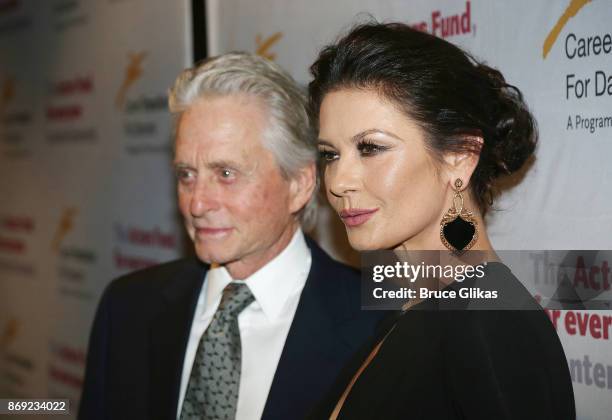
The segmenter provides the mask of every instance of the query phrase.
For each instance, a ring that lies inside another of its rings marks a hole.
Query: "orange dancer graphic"
[[[5,107],[13,98],[15,94],[15,81],[12,77],[7,77],[2,84],[0,95],[0,112],[4,112],[3,111]]]
[[[261,56],[270,60],[275,60],[276,54],[268,51],[270,48],[279,41],[282,37],[282,32],[277,32],[265,39],[261,35],[257,33],[255,41],[257,45],[256,54]]]
[[[52,242],[52,249],[57,252],[59,251],[62,242],[65,237],[74,227],[74,219],[77,213],[77,207],[71,207],[64,210],[61,217],[57,230]]]
[[[5,349],[16,337],[18,333],[20,325],[16,318],[12,318],[7,321],[3,330],[0,336],[0,349]]]
[[[135,82],[141,78],[143,73],[142,64],[148,53],[143,51],[135,54],[131,53],[128,54],[129,62],[125,73],[125,77],[121,86],[120,87],[115,100],[115,104],[117,108],[122,109],[125,103],[125,98],[127,91]]]
[[[585,5],[591,2],[591,0],[572,0],[546,38],[543,45],[543,58],[545,59],[553,46],[562,30],[569,20],[575,16]]]

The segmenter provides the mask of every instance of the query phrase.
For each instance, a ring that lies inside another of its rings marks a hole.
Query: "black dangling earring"
[[[463,208],[463,197],[461,191],[463,183],[461,179],[457,178],[454,184],[455,193],[452,205],[441,220],[440,235],[442,243],[451,251],[457,253],[461,253],[471,248],[478,238],[478,233],[477,222],[474,217],[472,212]],[[459,199],[460,206],[456,207]]]

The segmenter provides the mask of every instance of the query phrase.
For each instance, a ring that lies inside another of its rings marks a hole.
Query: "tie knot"
[[[255,299],[248,287],[245,283],[230,283],[225,287],[219,307],[218,311],[232,318],[236,317]]]

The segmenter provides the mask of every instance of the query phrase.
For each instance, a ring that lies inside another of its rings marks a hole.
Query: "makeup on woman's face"
[[[371,90],[343,89],[326,94],[322,102],[319,115],[319,152],[323,162],[325,187],[328,200],[344,222],[351,245],[358,250],[389,249],[406,243],[413,249],[434,249],[431,237],[439,238],[439,216],[443,213],[445,193],[444,183],[437,174],[435,163],[425,145],[424,132],[416,123],[392,103]]]

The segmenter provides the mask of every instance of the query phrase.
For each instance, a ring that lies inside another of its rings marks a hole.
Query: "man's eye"
[[[235,176],[236,175],[234,170],[226,168],[220,168],[219,171],[219,175],[222,179],[227,180],[233,179]]]
[[[195,174],[190,170],[181,168],[176,170],[176,176],[179,181],[180,182],[185,183],[190,181],[194,179],[195,178]]]
[[[338,154],[330,150],[324,149],[320,149],[319,152],[320,158],[325,162],[330,162],[338,158]]]

